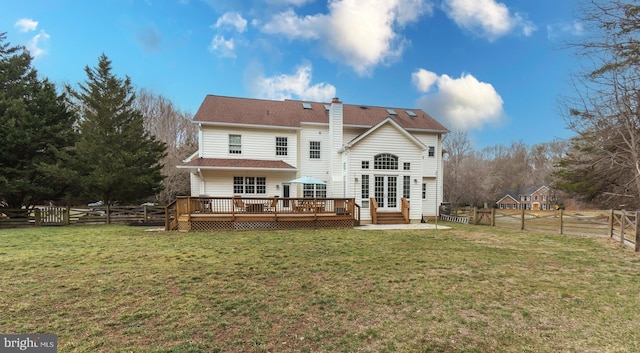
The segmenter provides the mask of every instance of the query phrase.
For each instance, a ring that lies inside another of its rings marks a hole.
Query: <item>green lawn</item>
[[[57,333],[60,352],[636,352],[640,351],[640,259],[630,249],[605,239],[528,233],[487,227],[455,225],[453,230],[368,231],[346,230],[204,233],[146,232],[140,227],[112,226],[79,226],[0,230],[0,333]]]

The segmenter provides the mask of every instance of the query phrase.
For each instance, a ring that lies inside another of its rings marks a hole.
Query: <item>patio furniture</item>
[[[245,204],[241,198],[239,197],[234,197],[234,208],[235,212],[246,212],[246,209]]]
[[[268,212],[272,212],[276,210],[278,200],[278,196],[274,196],[271,202],[267,203],[265,206],[265,210]]]

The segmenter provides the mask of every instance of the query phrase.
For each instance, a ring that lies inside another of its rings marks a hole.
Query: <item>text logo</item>
[[[23,334],[19,335],[15,334],[0,334],[0,352],[7,353],[17,352],[40,353],[57,353],[57,336],[50,334]]]

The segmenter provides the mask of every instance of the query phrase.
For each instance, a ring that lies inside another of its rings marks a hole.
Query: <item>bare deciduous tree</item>
[[[578,134],[572,140],[572,151],[562,161],[556,174],[559,178],[558,187],[606,207],[616,207],[622,203],[630,207],[640,207],[640,88],[637,84],[640,73],[640,8],[636,1],[591,1],[586,6],[582,20],[591,34],[587,39],[571,45],[584,60],[582,70],[574,74],[575,97],[566,98],[563,105],[569,127]]]
[[[165,204],[173,200],[177,195],[189,195],[189,174],[176,168],[187,157],[197,150],[197,127],[192,123],[190,114],[185,113],[176,108],[172,102],[163,96],[154,93],[146,89],[142,89],[137,93],[136,108],[143,114],[145,130],[167,145],[167,155],[162,162],[164,166],[162,172],[166,177],[163,183],[164,189],[156,197],[157,202]]]

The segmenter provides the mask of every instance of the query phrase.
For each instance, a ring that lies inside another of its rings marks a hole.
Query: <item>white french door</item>
[[[378,205],[378,209],[383,211],[386,210],[397,210],[398,204],[398,193],[397,176],[375,176],[374,181],[374,196]]]

